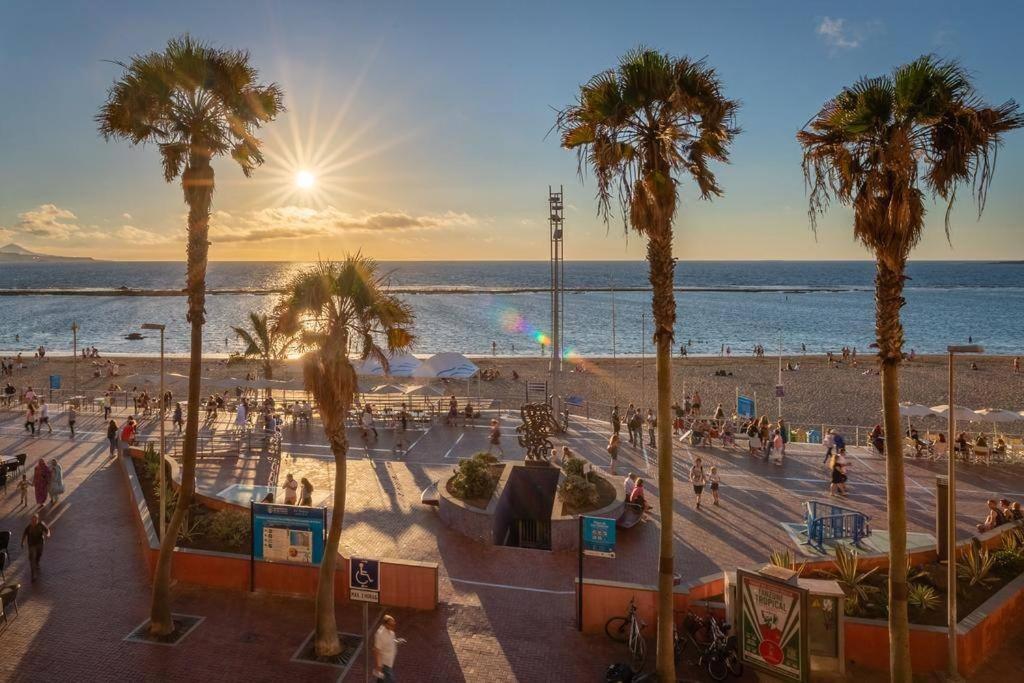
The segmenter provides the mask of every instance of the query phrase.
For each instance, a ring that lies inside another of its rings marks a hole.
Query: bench
[[[616,525],[619,528],[627,529],[631,528],[641,521],[644,515],[643,509],[638,505],[624,502],[622,510],[617,518]]]

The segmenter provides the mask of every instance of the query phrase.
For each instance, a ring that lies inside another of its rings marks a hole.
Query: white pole
[[[160,538],[163,543],[166,526],[166,494],[165,471],[166,467],[165,458],[165,412],[166,408],[165,393],[165,370],[164,337],[164,328],[160,328],[160,334],[161,343],[160,348],[160,372],[161,376],[160,385],[160,453],[159,461],[160,465],[159,485],[160,489]]]
[[[642,326],[641,349],[641,406],[646,399],[645,384],[645,349],[646,327],[646,314],[642,312],[641,319]]]

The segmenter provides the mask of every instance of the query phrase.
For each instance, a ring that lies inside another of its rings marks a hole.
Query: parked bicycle
[[[675,628],[675,656],[677,664],[681,662],[683,653],[689,648],[697,653],[697,664],[708,671],[711,678],[716,681],[724,681],[728,674],[738,677],[743,674],[743,664],[739,659],[736,647],[736,637],[728,634],[731,629],[729,624],[720,624],[710,613],[705,617],[699,617],[691,611],[685,614],[681,631]]]
[[[626,616],[611,617],[606,623],[605,628],[607,634],[612,640],[628,644],[631,657],[631,667],[634,672],[638,672],[643,669],[646,653],[646,645],[642,632],[646,625],[644,621],[639,617],[634,600],[631,597]]]

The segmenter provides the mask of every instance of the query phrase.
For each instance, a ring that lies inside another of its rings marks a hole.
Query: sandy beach
[[[824,356],[783,357],[800,368],[796,371],[783,371],[783,414],[792,424],[870,426],[880,421],[880,381],[872,358],[859,357],[856,367],[848,363],[829,369]],[[758,413],[776,414],[775,386],[778,378],[778,358],[673,358],[673,385],[676,398],[699,391],[705,413],[711,414],[720,401],[728,414],[734,407],[736,392],[757,397]],[[590,416],[605,419],[612,404],[654,406],[656,372],[654,358],[593,359],[566,363],[563,395],[579,397],[585,402],[580,411],[590,410]],[[1018,411],[1024,409],[1024,374],[1013,374],[1012,357],[988,356],[957,359],[956,403],[974,409],[989,407]],[[502,400],[505,405],[518,406],[525,398],[525,382],[547,380],[548,359],[500,357],[474,359],[482,369],[496,368],[501,377],[491,381],[449,382],[447,386],[458,395],[469,394]],[[947,366],[945,357],[920,357],[903,365],[901,376],[901,400],[931,405],[947,403]],[[126,390],[159,373],[158,357],[110,357],[120,365],[118,378],[94,377],[92,361],[78,360],[78,389],[84,393],[103,391],[113,380]],[[49,375],[61,375],[65,391],[72,389],[73,362],[70,357],[57,357],[41,362],[28,358],[25,369],[16,369],[12,382],[20,390],[30,385],[37,389],[47,387]],[[231,387],[231,378],[244,378],[247,371],[257,371],[256,365],[213,358],[204,360],[203,371],[209,391]],[[186,358],[166,359],[167,372],[180,374],[167,383],[177,397],[185,393]],[[277,379],[297,378],[300,374],[296,360],[282,362],[274,374]],[[1024,433],[1024,421],[1004,426],[1009,433]],[[942,427],[941,419],[929,418],[924,426]],[[371,387],[379,380],[367,377],[363,384]],[[971,361],[977,362],[978,370],[970,370]],[[518,381],[512,379],[513,370],[519,375]],[[727,376],[715,376],[721,370]]]

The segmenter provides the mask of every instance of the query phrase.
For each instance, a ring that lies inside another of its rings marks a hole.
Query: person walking
[[[645,420],[648,431],[649,445],[652,449],[656,447],[656,433],[657,419],[652,409],[648,409]]]
[[[34,490],[36,503],[41,508],[45,503],[49,494],[49,489],[51,473],[45,461],[41,459],[37,462],[33,472],[33,478],[32,482]]]
[[[58,505],[60,496],[64,493],[65,489],[63,481],[63,473],[62,466],[58,463],[56,459],[51,459],[50,466],[51,476],[49,486],[50,501],[53,506]]]
[[[109,444],[109,454],[112,458],[117,452],[117,447],[119,428],[115,420],[110,420],[108,424],[106,433]]]
[[[105,416],[102,418],[106,421],[110,418],[111,410],[111,398],[109,392],[105,392],[104,396],[102,398],[103,415]]]
[[[835,447],[835,429],[828,429],[822,440],[822,446],[826,449],[822,463],[826,464],[831,456]]]
[[[713,503],[716,507],[720,505],[719,493],[720,481],[720,477],[716,466],[711,466],[709,477],[710,488],[713,498]]]
[[[36,433],[36,415],[34,406],[30,401],[27,405],[25,417],[24,430],[30,432],[33,437]]]
[[[172,425],[177,428],[178,433],[181,434],[184,422],[182,406],[180,402],[175,404],[172,421]]]
[[[610,458],[609,473],[614,475],[616,466],[620,441],[620,433],[616,431],[612,433],[606,448]]]
[[[75,426],[77,419],[77,411],[75,407],[71,405],[68,410],[68,418],[67,416],[70,432],[70,436],[72,439],[75,435]]]
[[[696,496],[696,509],[700,509],[703,490],[706,483],[706,477],[703,466],[701,456],[696,456],[694,463],[689,472],[689,479],[693,487],[694,492]]]
[[[39,431],[41,432],[43,425],[47,427],[49,434],[53,432],[50,422],[50,418],[48,404],[44,401],[40,405],[39,420]]]
[[[621,419],[618,405],[614,405],[611,415],[611,423],[612,429],[614,434],[619,434],[621,427]]]
[[[29,523],[24,530],[21,540],[21,547],[25,547],[27,541],[29,557],[31,579],[34,583],[40,574],[40,563],[43,552],[44,541],[52,535],[49,527],[40,520],[39,514],[33,514]]]
[[[841,451],[837,451],[831,458],[829,467],[831,474],[829,491],[831,497],[837,495],[846,496],[846,484],[848,477],[846,471],[847,464],[846,459]]]
[[[498,450],[498,455],[503,457],[504,455],[503,449],[501,445],[501,434],[499,422],[496,418],[490,421],[489,443],[487,453],[491,454],[493,450]]]
[[[628,428],[630,444],[636,447],[642,446],[642,430],[643,420],[639,410],[634,410],[633,414],[628,420],[627,426]]]
[[[19,507],[23,506],[28,507],[28,495],[29,483],[25,474],[23,474],[17,485],[20,498]]]
[[[387,683],[395,683],[394,668],[398,645],[404,643],[404,639],[396,637],[396,621],[392,615],[385,614],[380,625],[374,636],[373,644],[374,666],[373,674],[377,679]]]

